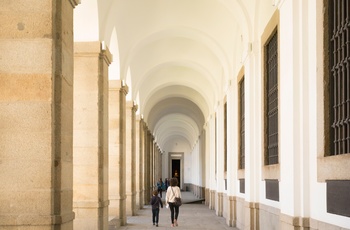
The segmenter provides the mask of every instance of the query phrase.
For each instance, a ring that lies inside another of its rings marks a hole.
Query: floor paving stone
[[[122,226],[118,229],[125,230],[148,229],[162,230],[171,229],[177,230],[198,229],[210,230],[213,229],[219,230],[224,229],[236,230],[237,228],[227,226],[225,222],[225,218],[216,216],[215,212],[214,210],[210,210],[208,206],[201,203],[199,199],[194,196],[191,192],[182,192],[182,199],[184,204],[180,207],[179,214],[178,223],[179,227],[171,227],[170,210],[165,207],[165,205],[163,209],[160,209],[160,214],[159,227],[153,226],[152,219],[152,213],[151,206],[149,205],[144,206],[144,208],[138,211],[137,216],[131,216],[127,218],[127,226]],[[163,196],[162,200],[164,201],[165,195],[163,192]]]

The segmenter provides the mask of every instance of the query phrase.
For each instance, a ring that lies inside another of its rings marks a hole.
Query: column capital
[[[69,1],[71,4],[74,9],[79,3],[80,5],[81,1],[82,0],[69,0]]]
[[[100,57],[103,58],[104,61],[109,65],[112,63],[113,59],[113,57],[108,48],[106,46],[106,49],[101,51]]]
[[[136,104],[135,100],[133,103],[133,110],[136,114],[136,112],[138,109],[138,104]]]
[[[129,86],[125,85],[122,84],[120,91],[126,95],[128,94],[128,87]]]

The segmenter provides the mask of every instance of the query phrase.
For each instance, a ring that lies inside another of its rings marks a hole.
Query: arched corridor
[[[203,206],[214,213],[228,228],[265,230],[278,229],[342,230],[350,228],[350,79],[350,1],[344,0],[55,0],[29,0],[15,1],[1,0],[0,8],[0,229],[43,230],[90,230],[125,229],[130,219],[147,210],[153,189],[159,179],[176,177],[183,192],[190,193],[204,202]]]

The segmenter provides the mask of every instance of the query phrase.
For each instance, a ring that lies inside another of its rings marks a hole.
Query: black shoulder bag
[[[176,197],[174,192],[173,191],[172,186],[171,188],[173,195],[174,193],[175,199],[174,205],[179,206],[183,205],[182,204],[182,201],[180,197]]]

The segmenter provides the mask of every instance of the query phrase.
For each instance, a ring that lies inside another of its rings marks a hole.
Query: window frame
[[[268,105],[270,101],[269,95],[271,88],[275,88],[275,84],[270,88],[268,88],[270,79],[268,79],[269,75],[267,67],[268,63],[268,46],[272,40],[276,35],[277,43],[277,58],[278,60],[279,54],[278,56],[279,51],[278,46],[279,45],[278,38],[279,34],[276,26],[266,41],[264,45],[264,79],[263,83],[264,91],[264,141],[265,139],[264,146],[264,165],[270,165],[279,164],[280,159],[279,154],[279,134],[280,136],[279,127],[279,112],[280,114],[279,104],[280,100],[279,99],[279,72],[278,74],[279,64],[277,60],[277,75],[276,77],[277,83],[276,82],[277,88],[274,92],[276,91],[277,103],[276,108],[277,106],[277,115],[276,113],[277,119],[277,156],[271,156],[268,150],[271,132],[269,129],[270,124],[269,121],[270,116],[269,115]],[[270,162],[272,157],[277,157],[276,162]]]
[[[262,179],[265,180],[280,179],[280,139],[280,111],[278,111],[278,159],[278,163],[276,164],[267,165],[265,160],[267,154],[266,150],[267,146],[266,139],[266,116],[265,118],[266,110],[266,99],[265,97],[266,93],[265,89],[266,71],[266,67],[265,63],[266,57],[265,47],[268,42],[271,38],[273,34],[277,31],[277,44],[278,54],[280,51],[280,34],[279,11],[277,8],[276,10],[267,24],[261,36],[261,63],[262,73],[261,94],[262,110],[263,112],[261,117],[262,121],[262,136],[261,134],[262,142],[262,155],[261,153]],[[278,86],[278,108],[280,108],[280,54],[277,57],[278,64],[278,68],[277,72],[278,74],[277,78]]]
[[[350,167],[350,154],[331,155],[330,152],[331,145],[329,135],[330,137],[330,102],[329,89],[330,85],[329,56],[329,27],[328,23],[329,15],[328,6],[329,0],[325,0],[321,1],[316,1],[316,33],[320,36],[317,40],[317,65],[324,71],[317,71],[317,79],[318,93],[321,97],[317,97],[319,106],[317,108],[318,120],[317,124],[318,128],[318,133],[321,133],[316,137],[319,143],[317,146],[317,182],[326,182],[326,180],[350,180],[350,174],[348,170],[343,170]]]
[[[238,109],[239,115],[238,113],[239,119],[239,151],[238,168],[241,169],[245,169],[245,124],[241,124],[246,122],[245,121],[245,78],[243,74],[239,81],[238,86],[239,101],[238,105]],[[242,87],[243,89],[243,99],[242,96]],[[243,88],[242,86],[243,83]]]
[[[244,78],[245,78],[245,71],[244,66],[242,66],[238,74],[237,79],[237,88],[238,86],[237,94],[236,94],[238,99],[237,106],[238,115],[237,118],[237,124],[238,130],[237,128],[238,136],[237,144],[238,142],[238,151],[239,151],[237,155],[237,170],[238,180],[244,179],[245,177],[245,168],[241,168],[240,165],[240,157],[241,141],[241,137],[240,132],[241,128],[240,115],[240,110],[241,110],[240,106],[241,102],[240,95],[240,91],[239,89],[241,80]]]

